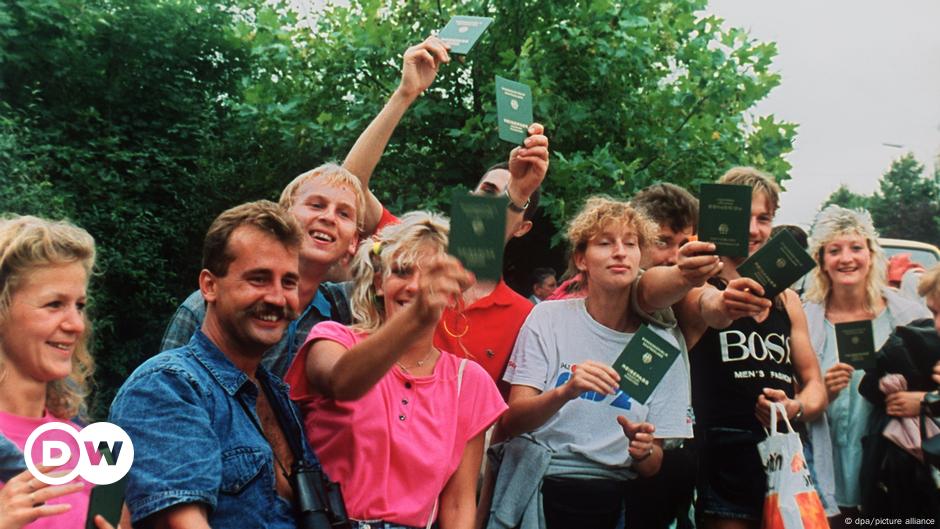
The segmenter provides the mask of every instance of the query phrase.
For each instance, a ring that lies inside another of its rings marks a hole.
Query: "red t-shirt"
[[[509,288],[504,281],[500,280],[493,292],[465,308],[462,316],[450,308],[445,310],[435,332],[434,345],[455,355],[473,360],[482,366],[498,385],[505,398],[508,389],[502,381],[502,376],[520,329],[534,305],[528,300]]]
[[[375,229],[375,233],[379,233],[383,228],[390,224],[398,223],[399,219],[387,209],[383,207],[382,213],[380,218],[377,224]]]

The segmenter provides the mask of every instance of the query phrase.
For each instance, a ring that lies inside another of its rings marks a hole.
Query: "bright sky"
[[[782,84],[755,108],[758,115],[770,114],[800,124],[794,151],[788,158],[793,168],[776,222],[809,225],[819,205],[843,182],[857,193],[868,194],[877,188],[877,181],[894,159],[910,151],[931,170],[940,151],[940,3],[936,0],[816,0],[711,0],[709,11],[725,19],[727,23],[750,30],[753,38],[776,41],[779,51],[773,67],[782,74]],[[890,148],[883,143],[903,146]]]
[[[940,0],[711,0],[708,11],[723,17],[728,24],[748,29],[756,39],[776,41],[779,50],[773,67],[783,75],[782,84],[754,109],[757,115],[771,114],[800,124],[794,151],[787,157],[793,167],[776,221],[810,226],[819,205],[844,182],[856,193],[868,194],[876,189],[879,177],[888,169],[892,160],[911,150],[931,173],[940,150]],[[301,10],[316,10],[324,4],[323,0],[293,0]]]

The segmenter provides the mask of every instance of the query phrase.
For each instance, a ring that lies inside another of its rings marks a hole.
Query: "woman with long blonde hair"
[[[472,275],[465,271],[456,259],[445,254],[449,225],[444,218],[430,213],[410,212],[359,247],[353,265],[354,287],[351,300],[354,324],[349,327],[326,321],[313,328],[285,377],[303,413],[306,433],[326,472],[340,483],[348,514],[361,528],[381,521],[388,528],[430,527],[435,521],[441,529],[471,528],[476,514],[476,484],[482,458],[484,433],[506,408],[493,381],[481,367],[433,346],[433,335],[444,308],[452,304],[472,282]]]
[[[94,365],[87,346],[90,328],[85,312],[87,284],[96,258],[94,240],[86,231],[65,221],[51,221],[31,216],[0,217],[0,433],[22,450],[30,433],[42,425],[59,422],[81,429],[70,418],[85,416],[85,400]],[[3,485],[0,495],[1,527],[60,528],[84,528],[91,486],[78,480],[70,484],[50,488],[25,472]],[[67,433],[54,430],[49,435],[63,434],[62,441],[75,443]],[[77,452],[62,469],[74,468],[77,463]],[[37,445],[34,458],[40,453]]]

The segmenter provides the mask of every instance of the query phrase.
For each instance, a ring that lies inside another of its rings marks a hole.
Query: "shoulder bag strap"
[[[458,367],[457,382],[457,396],[459,400],[461,391],[463,375],[468,361],[468,358],[462,358]],[[436,499],[429,518],[426,525],[426,529],[431,529],[436,518],[439,505],[439,499]]]

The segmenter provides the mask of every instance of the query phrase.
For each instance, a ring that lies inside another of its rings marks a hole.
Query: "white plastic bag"
[[[828,529],[829,525],[819,496],[814,487],[803,453],[803,448],[798,434],[793,431],[782,403],[771,403],[771,417],[768,438],[757,445],[766,472],[768,485],[763,508],[762,529]],[[783,418],[787,428],[787,433],[778,433],[777,428],[778,413]]]

